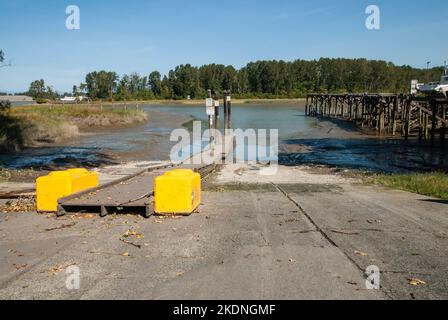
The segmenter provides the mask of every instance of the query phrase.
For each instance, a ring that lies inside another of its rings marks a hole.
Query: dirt
[[[2,205],[0,205],[0,212],[3,213],[9,213],[14,212],[12,213],[27,212],[32,212],[36,211],[36,200],[35,196],[23,196],[25,197],[20,197],[17,199],[11,199],[7,201]]]
[[[50,172],[47,170],[21,169],[8,169],[2,168],[0,171],[0,182],[28,183],[35,182],[36,178],[43,175],[46,175]]]

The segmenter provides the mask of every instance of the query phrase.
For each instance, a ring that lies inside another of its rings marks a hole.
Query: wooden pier
[[[306,109],[305,114],[308,116],[336,118],[351,121],[360,127],[365,127],[375,132],[379,135],[388,135],[395,136],[399,133],[405,139],[416,137],[421,140],[430,140],[434,143],[437,139],[444,145],[448,124],[448,99],[432,97],[423,97],[411,95],[393,94],[308,94],[306,101]]]

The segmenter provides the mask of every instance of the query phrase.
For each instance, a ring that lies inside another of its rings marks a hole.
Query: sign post
[[[211,90],[208,90],[208,97],[206,100],[206,112],[208,116],[209,120],[209,132],[210,144],[212,147],[213,140],[213,136],[212,132],[213,126],[213,117],[215,113],[214,99],[213,101]]]
[[[224,90],[223,104],[224,114],[224,130],[228,128],[227,124],[228,120],[227,103],[227,90]]]
[[[219,109],[220,105],[219,98],[217,95],[215,101],[214,99],[215,123],[215,127],[218,131],[220,128],[220,113]]]
[[[230,90],[228,90],[226,98],[227,106],[228,120],[228,127],[230,130],[231,126],[231,114],[232,110],[231,95]]]

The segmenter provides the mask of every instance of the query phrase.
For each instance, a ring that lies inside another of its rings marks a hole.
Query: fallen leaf
[[[410,285],[415,286],[425,285],[427,283],[421,280],[416,278],[411,278],[413,279],[408,279]]]
[[[359,256],[367,256],[367,254],[361,251],[355,250],[354,253]]]
[[[127,230],[122,236],[126,238],[132,236],[130,235],[135,235],[136,233],[136,232],[131,230]]]
[[[15,270],[20,270],[26,268],[27,266],[27,264],[13,264],[13,266],[17,269]]]
[[[75,265],[75,263],[69,263],[71,264],[59,265],[54,266],[48,270],[47,271],[48,275],[52,276],[56,275],[70,266]]]
[[[96,216],[93,214],[83,214],[79,216],[81,217],[79,218],[88,219],[92,219]]]
[[[141,234],[136,232],[135,230],[130,229],[124,233],[123,236],[125,238],[132,237],[130,236],[135,236],[137,238],[143,238],[143,234],[142,236]]]
[[[0,212],[5,212],[3,213],[11,212],[15,213],[16,212],[32,212],[36,211],[36,201],[35,196],[25,196],[6,202],[4,206],[0,206]]]
[[[183,275],[185,273],[181,271],[180,271],[176,273],[176,276],[179,277]]]
[[[130,256],[129,252],[126,252],[121,255],[128,257]]]

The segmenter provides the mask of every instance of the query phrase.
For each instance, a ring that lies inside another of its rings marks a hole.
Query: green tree
[[[41,80],[36,80],[31,83],[29,89],[28,94],[35,99],[43,99],[45,95],[46,91],[45,83],[43,79],[39,79]]]
[[[130,80],[128,75],[124,75],[121,79],[118,84],[117,91],[117,96],[119,100],[130,100],[131,98],[131,96],[129,90],[129,84]]]
[[[129,90],[131,94],[135,97],[142,88],[141,87],[141,78],[139,74],[134,72],[135,73],[131,73],[129,77]]]
[[[45,91],[44,93],[44,97],[51,100],[55,100],[58,96],[54,89],[50,86],[47,86]]]
[[[162,80],[161,91],[161,95],[163,99],[172,99],[173,97],[169,79],[168,78],[167,76],[164,76]]]
[[[189,64],[177,66],[174,70],[169,71],[169,81],[173,95],[173,98],[178,99],[186,98],[187,96],[194,97],[199,96],[201,90],[200,89],[198,70],[196,67],[193,67]]]
[[[423,81],[427,78],[437,80],[444,69],[440,67],[428,70],[413,68],[409,66],[397,66],[390,62],[361,59],[322,58],[318,60],[297,60],[288,62],[280,60],[259,61],[251,62],[237,71],[234,67],[217,64],[210,64],[197,67],[188,64],[180,65],[169,71],[167,75],[163,76],[157,71],[151,72],[148,77],[133,73],[129,75],[124,75],[120,80],[115,73],[102,71],[89,73],[86,77],[86,91],[92,99],[103,99],[109,97],[111,92],[119,99],[150,99],[157,97],[168,99],[182,99],[188,96],[195,98],[204,97],[208,88],[217,92],[224,90],[230,90],[239,97],[302,97],[311,92],[383,92],[404,93],[408,92],[410,81],[415,78]]]
[[[111,98],[117,87],[118,75],[114,72],[99,71],[99,72],[94,71],[86,75],[86,80],[85,78],[87,94],[91,99],[106,99]]]
[[[156,96],[160,96],[162,91],[162,87],[161,76],[160,72],[156,71],[152,71],[154,72],[151,72],[148,78],[148,84],[150,89],[153,93]]]

